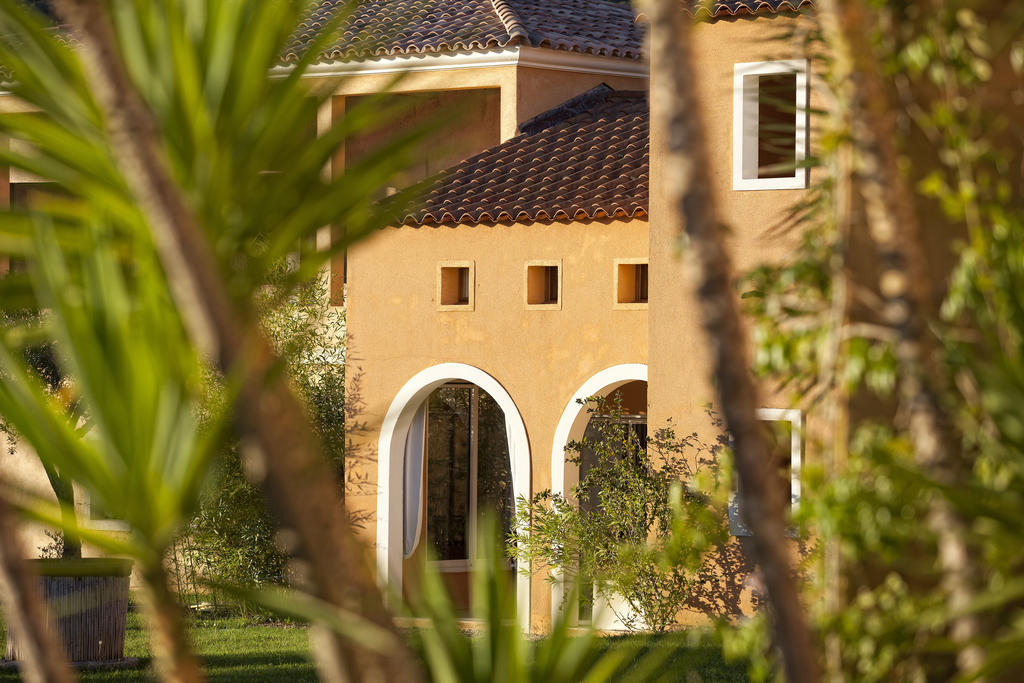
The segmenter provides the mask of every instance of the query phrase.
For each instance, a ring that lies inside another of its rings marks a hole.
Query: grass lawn
[[[650,635],[628,635],[607,637],[601,641],[605,648],[613,648],[620,644],[628,645],[637,638],[644,643],[634,661],[642,659],[653,649],[670,647],[671,651],[665,658],[658,671],[651,680],[660,683],[742,683],[749,680],[746,662],[727,662],[723,660],[720,648],[712,645],[694,645],[687,642],[684,634],[668,634],[660,636]]]
[[[310,655],[307,630],[302,627],[267,625],[254,625],[251,621],[239,618],[227,617],[220,619],[203,619],[195,621],[191,632],[196,649],[203,660],[210,681],[223,682],[241,681],[298,683],[318,680]],[[142,660],[137,668],[108,671],[84,671],[79,674],[82,681],[155,681],[150,659],[148,639],[140,615],[134,612],[130,613],[126,638],[126,656]],[[15,671],[0,672],[0,681],[20,681]]]
[[[243,618],[197,619],[193,625],[192,634],[196,649],[203,660],[210,682],[250,681],[255,682],[285,681],[292,683],[318,680],[310,655],[307,629],[302,627],[256,624]],[[672,651],[655,680],[666,682],[692,682],[721,683],[747,680],[744,664],[723,662],[719,649],[712,647],[696,647],[682,644],[677,637],[622,636],[604,639],[603,643],[610,648],[633,638],[645,638],[645,648],[672,647]],[[147,639],[140,615],[133,612],[129,616],[125,656],[141,659],[136,668],[110,671],[85,671],[80,674],[81,681],[154,681]],[[0,671],[0,682],[20,680],[16,671]]]

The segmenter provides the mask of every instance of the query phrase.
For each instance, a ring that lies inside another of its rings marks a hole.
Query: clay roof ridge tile
[[[506,0],[490,0],[492,7],[505,29],[509,37],[505,45],[516,45],[525,43],[530,44],[530,37],[529,32],[526,26],[522,21],[518,14],[509,4]]]
[[[564,123],[578,115],[592,109],[595,105],[605,102],[614,89],[603,83],[594,88],[565,102],[564,103],[525,122],[519,126],[519,133],[526,135],[538,133],[558,124]]]
[[[720,0],[710,3],[700,1],[686,0],[684,10],[695,16],[715,17],[724,16],[734,16],[748,14],[757,14],[763,11],[774,13],[789,11],[795,12],[806,6],[814,7],[814,0]]]

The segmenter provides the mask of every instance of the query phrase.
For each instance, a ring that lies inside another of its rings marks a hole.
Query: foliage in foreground
[[[320,107],[333,93],[336,82],[303,83],[302,74],[347,15],[326,24],[286,75],[272,73],[308,9],[306,1],[219,3],[210,1],[57,3],[77,41],[66,41],[19,1],[1,0],[0,51],[8,91],[25,105],[25,113],[0,112],[0,133],[17,143],[0,149],[3,165],[51,181],[54,191],[0,213],[0,251],[26,261],[26,270],[0,280],[0,305],[6,310],[49,310],[44,326],[5,326],[0,345],[0,413],[42,460],[76,481],[107,514],[129,524],[129,533],[115,537],[84,527],[45,500],[25,504],[39,520],[111,552],[133,557],[146,586],[164,676],[200,681],[163,564],[168,548],[198,507],[201,489],[231,432],[242,433],[259,444],[252,452],[266,465],[281,468],[260,479],[302,541],[298,549],[316,568],[315,589],[338,604],[345,582],[327,578],[339,574],[360,586],[359,611],[386,624],[379,593],[352,550],[355,545],[330,468],[320,461],[290,386],[281,380],[285,368],[260,328],[259,297],[273,281],[275,298],[285,300],[351,242],[388,223],[407,193],[376,202],[375,192],[410,162],[413,148],[437,122],[403,129],[382,149],[329,178],[322,171],[344,139],[383,127],[402,113],[402,105],[381,96],[367,97],[319,136],[310,136]],[[86,435],[23,362],[24,348],[54,342],[57,362],[93,423]],[[400,642],[386,658],[349,641],[335,641],[340,649],[361,653],[386,669],[409,660]],[[344,224],[345,234],[326,251],[317,251],[313,238],[324,225]],[[277,268],[298,247],[301,256],[295,273],[276,278]],[[210,363],[225,391],[210,392]],[[308,514],[316,497],[330,514]],[[276,420],[261,419],[272,403]]]
[[[276,683],[287,680],[291,683],[312,683],[319,680],[310,650],[309,631],[305,626],[286,623],[259,623],[240,617],[199,618],[190,621],[190,635],[211,679],[225,683]],[[624,636],[598,639],[595,644],[595,655],[624,646],[631,653],[625,667],[641,661],[649,652],[666,648],[670,649],[659,670],[649,680],[664,683],[685,683],[697,679],[705,683],[734,683],[745,680],[743,661],[725,662],[716,646],[703,640],[674,635],[669,638],[646,636]],[[152,656],[144,621],[137,612],[130,612],[126,637],[126,657],[139,659],[138,664],[119,670],[81,672],[80,679],[85,682],[134,682],[153,681]],[[409,627],[405,634],[415,652],[423,656],[425,627]],[[12,670],[0,670],[0,681],[20,681],[20,675]],[[464,634],[470,642],[474,636]],[[3,628],[0,623],[0,641]]]
[[[905,174],[913,190],[912,207],[929,233],[923,239],[932,270],[927,275],[934,300],[926,302],[929,330],[938,344],[942,411],[950,416],[948,448],[954,453],[955,486],[942,481],[915,459],[905,415],[894,414],[901,378],[896,352],[899,330],[890,328],[881,310],[876,268],[887,264],[861,261],[868,248],[864,218],[849,201],[862,179],[844,164],[859,141],[856,125],[840,110],[822,131],[821,161],[829,173],[795,214],[791,228],[804,234],[789,264],[761,268],[752,275],[748,302],[757,322],[761,372],[794,390],[795,398],[823,413],[840,432],[819,444],[831,471],[808,470],[801,524],[824,539],[817,580],[810,588],[825,663],[831,675],[857,680],[947,680],[955,676],[1017,679],[1024,668],[1024,629],[1021,534],[1024,523],[1024,442],[1019,410],[1024,401],[1024,315],[1019,294],[1024,286],[1024,212],[1019,115],[1024,69],[1024,14],[1001,2],[949,2],[923,12],[921,3],[863,2],[878,30],[867,37],[873,56],[884,71]],[[946,501],[967,524],[963,540],[977,575],[953,579],[975,597],[963,610],[952,610],[941,561],[942,538],[923,523],[936,499]],[[764,675],[770,650],[763,621],[742,632],[725,632],[733,646],[754,655]],[[974,616],[978,629],[969,642],[957,641],[953,626],[964,616]],[[957,657],[964,648],[980,646],[981,667],[968,671]],[[835,93],[844,86],[826,71],[827,86]],[[846,414],[854,417],[849,436],[840,431]],[[821,54],[816,35],[809,50]]]
[[[237,441],[232,441],[215,457],[216,474],[200,501],[197,512],[186,526],[173,551],[178,589],[187,599],[202,602],[201,596],[208,591],[207,582],[248,587],[288,583],[288,559],[276,539],[277,524],[270,512],[263,492],[246,477]],[[344,311],[329,306],[327,280],[322,274],[298,288],[294,295],[281,302],[273,300],[265,304],[264,329],[285,360],[288,376],[308,410],[310,425],[340,482],[344,480],[345,436]],[[214,591],[212,596],[217,602],[226,597]],[[246,603],[240,602],[233,606],[246,611]]]
[[[485,517],[481,521],[480,543],[486,551],[472,574],[471,613],[479,621],[480,633],[470,637],[460,629],[457,616],[439,573],[428,565],[425,570],[422,592],[412,600],[409,614],[430,620],[430,627],[421,630],[423,656],[432,680],[488,683],[492,681],[563,683],[582,681],[650,681],[671,653],[671,649],[653,650],[641,655],[642,641],[624,641],[613,647],[602,647],[600,638],[591,630],[570,636],[570,610],[564,610],[552,625],[550,635],[532,642],[525,636],[516,609],[516,595],[506,576],[505,552],[493,518]]]

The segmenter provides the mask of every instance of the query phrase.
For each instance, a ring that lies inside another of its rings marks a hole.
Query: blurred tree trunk
[[[792,544],[786,535],[785,502],[777,486],[773,485],[776,470],[764,438],[763,427],[757,416],[758,391],[749,369],[747,341],[733,285],[732,267],[724,242],[724,231],[717,219],[713,196],[707,182],[709,165],[695,88],[689,20],[676,0],[648,0],[642,4],[648,21],[651,80],[652,127],[665,139],[664,175],[659,179],[668,195],[669,219],[688,239],[685,253],[698,279],[697,296],[710,349],[713,353],[713,376],[728,430],[732,436],[744,518],[752,532],[755,559],[763,575],[772,616],[775,644],[780,648],[787,680],[798,682],[818,680],[817,648],[807,625],[790,559]]]
[[[63,476],[54,468],[44,463],[43,467],[52,489],[61,508],[61,513],[65,529],[75,527],[78,522],[75,509],[75,498],[73,482]],[[82,557],[82,546],[79,540],[64,532],[62,536],[62,542],[61,559],[76,559]]]
[[[25,554],[18,537],[17,524],[5,499],[0,495],[0,586],[3,590],[9,627],[16,635],[20,655],[21,674],[28,683],[69,683],[75,679],[67,662],[63,647],[49,621],[39,579],[29,570],[24,560]]]
[[[929,271],[920,222],[913,201],[913,191],[900,169],[899,136],[893,106],[871,38],[874,28],[862,0],[822,0],[818,3],[826,42],[835,60],[836,82],[843,85],[837,95],[838,115],[846,117],[854,146],[853,167],[879,261],[879,289],[884,301],[883,319],[898,335],[896,353],[899,365],[900,411],[907,424],[916,459],[925,474],[941,485],[955,486],[967,470],[959,451],[960,436],[942,401],[949,394],[950,382],[937,341],[928,328]],[[957,662],[961,673],[968,677],[980,668],[985,654],[974,641],[981,632],[977,617],[967,611],[974,601],[979,575],[968,541],[969,524],[945,495],[934,495],[926,521],[938,540],[939,561],[943,574],[942,582],[953,615],[951,635],[959,647]]]
[[[170,589],[166,569],[160,558],[153,566],[140,568],[145,587],[144,604],[152,632],[151,645],[156,662],[156,667],[161,680],[176,683],[199,683],[206,679],[199,660],[192,650],[188,636],[185,610]]]
[[[196,347],[209,351],[225,374],[241,372],[241,388],[237,404],[244,461],[251,476],[262,484],[269,500],[287,528],[281,531],[294,558],[295,575],[322,600],[355,613],[395,634],[395,650],[387,655],[362,648],[352,641],[319,632],[314,652],[322,679],[329,681],[400,681],[414,683],[422,678],[422,668],[399,636],[377,586],[365,550],[350,525],[341,496],[341,485],[318,450],[303,410],[282,372],[274,372],[278,360],[262,333],[250,303],[233,301],[220,273],[206,235],[168,171],[161,149],[157,124],[136,91],[121,59],[106,0],[57,0],[57,8],[78,35],[89,80],[108,117],[112,143],[124,176],[131,185],[147,217],[178,307]]]

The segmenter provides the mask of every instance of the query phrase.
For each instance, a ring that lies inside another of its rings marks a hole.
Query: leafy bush
[[[508,551],[521,560],[548,566],[570,583],[593,584],[596,597],[605,598],[625,626],[663,631],[675,624],[680,611],[688,607],[707,609],[707,601],[702,599],[705,586],[719,583],[711,578],[718,570],[707,552],[725,544],[727,536],[723,479],[718,457],[723,443],[707,444],[693,434],[679,438],[671,427],[661,429],[652,437],[623,420],[621,406],[598,399],[590,399],[591,426],[582,441],[569,443],[567,460],[581,468],[580,480],[568,496],[542,491],[529,500],[520,497]],[[629,609],[616,608],[615,599],[624,600]]]

